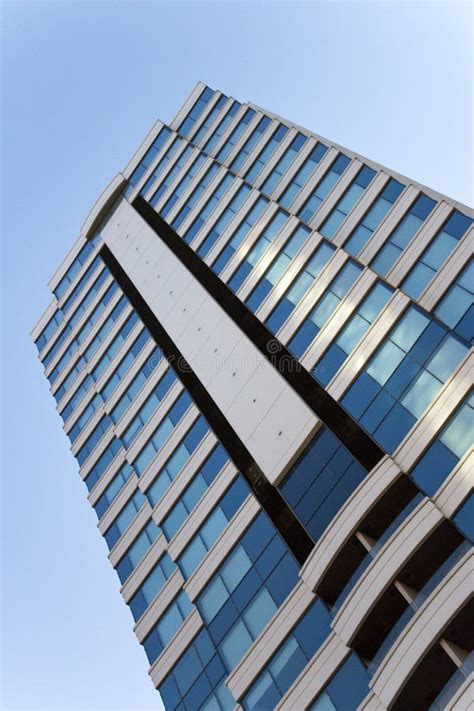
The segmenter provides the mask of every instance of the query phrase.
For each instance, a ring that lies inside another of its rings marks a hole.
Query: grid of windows
[[[132,573],[142,560],[157,538],[161,531],[151,519],[142,531],[131,545],[116,567],[116,571],[122,584],[129,578]]]
[[[398,259],[402,252],[408,245],[420,229],[433,210],[437,202],[422,194],[415,202],[407,214],[401,221],[380,250],[371,263],[371,268],[378,273],[383,276],[387,274]]]
[[[308,138],[299,132],[283,155],[269,174],[261,187],[262,192],[268,195],[272,193],[276,186],[304,145],[307,139]]]
[[[167,553],[164,553],[157,562],[151,572],[146,578],[128,604],[129,604],[134,620],[138,621],[162,589],[166,582],[176,569],[176,567]]]
[[[412,305],[382,344],[342,399],[342,404],[348,411],[388,453],[392,453],[426,409],[467,352],[466,346],[446,332],[444,328]]]
[[[203,91],[195,103],[187,116],[180,125],[179,132],[182,136],[187,136],[190,132],[195,124],[196,121],[200,116],[213,96],[215,92],[208,87],[205,87]]]
[[[205,205],[201,210],[199,214],[188,228],[183,236],[185,242],[189,244],[197,234],[215,209],[226,192],[234,181],[233,174],[227,173],[222,178],[219,184],[207,200]]]
[[[114,521],[109,527],[103,535],[110,550],[113,548],[124,533],[135,519],[137,515],[147,501],[141,491],[137,490],[132,497],[117,516]]]
[[[474,263],[472,259],[464,270],[460,273],[451,286],[435,308],[435,315],[453,331],[471,345],[474,338]]]
[[[350,160],[346,155],[340,154],[324,177],[319,182],[298,213],[299,218],[307,223],[311,222],[325,199],[349,164]]]
[[[168,148],[166,152],[156,166],[153,171],[140,190],[140,195],[144,196],[149,190],[158,178],[168,166],[173,156],[183,143],[183,141],[178,135]]]
[[[125,192],[125,196],[129,196],[152,164],[160,152],[164,144],[172,133],[168,128],[163,127],[151,146],[147,151],[139,164],[128,179],[129,185]]]
[[[358,173],[356,177],[332,210],[320,228],[319,231],[322,235],[329,239],[333,238],[341,225],[357,203],[375,176],[376,172],[364,165]]]
[[[242,147],[237,155],[232,162],[230,168],[233,172],[237,172],[252,152],[254,148],[272,121],[268,117],[264,116],[260,120],[253,132]]]
[[[254,162],[247,172],[245,178],[249,183],[253,183],[261,171],[269,161],[280,143],[286,134],[288,130],[287,126],[280,125],[276,130],[268,142],[259,154]]]
[[[232,199],[230,203],[216,223],[211,231],[201,244],[197,251],[200,257],[204,258],[217,241],[240,208],[250,193],[250,187],[244,184],[238,190]]]
[[[196,134],[194,135],[192,140],[194,144],[198,145],[213,123],[227,102],[227,96],[222,95],[212,109],[204,121]]]
[[[233,120],[241,105],[238,101],[234,101],[230,108],[217,126],[211,137],[209,138],[204,147],[204,151],[209,154],[212,152],[214,147],[222,137]]]
[[[96,240],[92,240],[85,243],[85,244],[81,249],[77,256],[67,270],[65,274],[61,279],[53,292],[56,297],[59,301],[69,288],[94,250],[96,245]]]
[[[160,211],[160,215],[165,218],[173,208],[202,167],[207,158],[204,154],[200,154],[192,164],[177,186]]]
[[[174,165],[164,179],[161,181],[159,186],[150,199],[149,202],[154,208],[157,205],[163,195],[169,188],[193,153],[193,146],[188,145],[179,156]]]
[[[260,197],[236,229],[220,254],[214,261],[212,265],[213,271],[218,274],[222,271],[227,264],[248,235],[267,207],[268,202],[264,197]]]
[[[217,154],[217,161],[223,162],[229,154],[231,152],[248,125],[254,117],[255,113],[254,109],[247,109],[244,115],[227,140]]]
[[[171,224],[174,230],[177,230],[184,221],[210,184],[219,170],[219,167],[217,163],[212,163],[205,175],[194,189],[192,193],[178,213]]]
[[[283,194],[278,201],[282,207],[287,208],[293,203],[299,193],[315,170],[319,163],[326,153],[328,149],[324,144],[318,142],[317,144],[286,188]]]

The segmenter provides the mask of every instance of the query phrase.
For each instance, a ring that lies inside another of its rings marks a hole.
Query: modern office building
[[[473,210],[253,104],[242,104],[199,83],[169,126],[157,121],[127,166],[108,185],[88,215],[76,242],[49,283],[54,298],[32,333],[102,535],[150,665],[149,673],[168,710],[259,710],[313,711],[467,709],[472,696],[473,570],[472,418]]]

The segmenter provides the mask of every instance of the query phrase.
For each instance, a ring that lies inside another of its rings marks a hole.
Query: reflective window
[[[238,101],[234,101],[230,108],[217,126],[213,133],[205,144],[203,149],[207,154],[211,153],[214,147],[218,142],[232,122],[234,117],[242,105]]]
[[[199,469],[163,522],[161,527],[168,541],[174,536],[184,523],[188,516],[220,472],[229,461],[228,455],[221,444],[217,444],[214,448],[211,453]]]
[[[76,458],[80,466],[86,461],[102,438],[105,433],[109,430],[113,423],[109,415],[104,415],[87,439],[83,446],[79,450],[76,455]]]
[[[185,242],[189,244],[197,234],[215,209],[226,192],[234,181],[234,176],[227,172],[213,193],[207,200],[205,206],[200,210],[199,214],[183,235],[182,235]]]
[[[322,203],[325,199],[349,164],[350,160],[346,155],[340,154],[324,177],[319,182],[297,215],[301,218],[300,219],[308,223],[312,220]]]
[[[474,404],[474,394],[471,394],[450,418],[447,423],[428,448],[411,472],[413,478],[421,489],[430,496],[433,496],[465,454],[471,443],[474,426],[473,408]]]
[[[83,411],[73,426],[68,433],[69,438],[72,444],[77,439],[81,432],[87,425],[94,414],[102,404],[103,401],[101,395],[96,393],[87,406]]]
[[[158,163],[151,174],[142,187],[139,195],[144,196],[167,167],[169,164],[173,156],[183,143],[183,141],[180,137],[176,137],[169,147],[164,155]]]
[[[266,326],[273,333],[277,333],[306,294],[332,256],[335,250],[333,246],[323,241],[316,250],[314,254],[305,265],[301,273],[297,276],[292,285],[280,299],[269,316],[265,321]]]
[[[232,171],[237,172],[252,152],[254,148],[267,128],[271,124],[271,120],[268,117],[264,116],[260,121],[237,155],[232,162],[230,168]]]
[[[287,126],[280,125],[276,130],[265,146],[260,152],[256,159],[245,175],[245,179],[250,183],[253,183],[260,172],[269,161],[279,144],[286,134],[288,130]]]
[[[158,473],[153,483],[146,493],[147,498],[152,506],[156,506],[159,501],[172,482],[182,470],[193,453],[209,431],[207,423],[201,415],[191,427],[164,466]]]
[[[145,497],[140,490],[137,490],[132,497],[122,509],[113,522],[103,535],[110,550],[115,546],[118,541],[134,520],[146,501]]]
[[[111,464],[118,454],[123,449],[123,445],[119,439],[114,437],[111,442],[99,458],[94,466],[90,471],[85,479],[85,482],[89,492],[91,491]]]
[[[193,136],[192,140],[194,144],[199,145],[200,142],[218,116],[228,100],[226,96],[222,95],[212,109],[202,124],[197,133]]]
[[[214,178],[219,169],[218,163],[212,163],[205,175],[194,189],[191,195],[180,210],[171,224],[174,230],[177,230],[184,221]]]
[[[289,215],[282,210],[278,210],[256,241],[251,249],[228,283],[229,287],[235,294],[251,272],[257,263],[277,236],[288,222]]]
[[[176,376],[173,370],[168,370],[159,381],[138,412],[122,435],[122,440],[126,448],[129,448],[132,443],[149,421],[158,408],[160,404],[176,381]],[[167,414],[168,419],[178,421],[190,405],[190,399],[187,393],[183,393]]]
[[[365,667],[355,654],[351,653],[345,662],[339,669],[317,698],[308,711],[356,711],[361,703],[370,691],[368,686],[370,678]]]
[[[244,184],[239,189],[210,232],[198,248],[197,252],[201,258],[204,258],[217,241],[236,214],[250,193],[250,188]]]
[[[366,245],[375,231],[379,226],[405,188],[406,187],[394,179],[390,179],[380,195],[375,201],[358,225],[352,232],[344,245],[344,249],[354,256],[358,255]]]
[[[401,285],[400,289],[413,298],[417,299],[440,269],[472,223],[472,220],[461,213],[455,210],[444,226],[437,234],[419,258]]]
[[[377,173],[366,166],[362,166],[356,177],[332,210],[318,231],[324,236],[330,239],[335,235],[342,223],[357,203]]]
[[[299,132],[288,148],[267,177],[261,188],[262,192],[270,195],[297,155],[308,138]]]
[[[467,266],[457,277],[452,285],[438,304],[434,312],[437,317],[459,336],[464,339],[467,343],[471,344],[474,336],[474,286],[474,261],[471,260]]]
[[[322,427],[316,436],[306,449],[278,487],[284,497],[313,539],[317,541],[340,509],[366,475],[366,471],[343,446],[328,428]]]
[[[141,533],[137,537],[116,567],[116,571],[122,584],[127,580],[146,554],[158,536],[160,531],[152,519],[150,520]]]
[[[134,462],[134,466],[139,476],[145,471],[149,464],[160,450],[166,440],[169,438],[175,427],[192,404],[192,400],[186,390],[179,397],[173,406],[162,420]]]
[[[135,376],[127,388],[124,393],[110,413],[115,424],[117,424],[142,388],[155,370],[157,362],[161,362],[162,355],[160,349],[155,349],[150,357],[146,361]],[[127,357],[121,364],[127,372],[131,364]],[[169,375],[170,385],[174,382],[173,376]],[[165,381],[164,386],[167,392],[167,381]],[[120,373],[116,371],[115,375],[119,376]],[[169,374],[166,372],[165,377]],[[107,385],[112,382],[108,381]]]
[[[372,324],[393,294],[393,290],[381,282],[377,282],[372,288],[346,324],[313,368],[312,374],[324,387],[329,383]]]
[[[467,350],[461,342],[447,333],[445,329],[412,305],[405,313],[342,399],[342,404],[388,453],[392,453],[420,417],[463,358]]]
[[[471,493],[458,510],[453,518],[454,523],[457,527],[470,542],[474,545],[474,494]]]
[[[290,341],[288,347],[295,357],[300,358],[334,312],[360,275],[362,267],[351,260],[348,260],[327,288],[322,296],[302,323]]]
[[[403,251],[408,245],[424,223],[433,210],[437,203],[433,200],[422,194],[415,202],[407,214],[391,234],[371,263],[372,269],[384,277],[387,274],[398,259]]]
[[[275,258],[250,293],[245,302],[246,306],[254,313],[256,312],[274,286],[285,272],[292,260],[299,251],[308,238],[310,230],[302,225],[299,225],[285,244],[279,254]],[[238,277],[235,282],[238,284]]]
[[[186,580],[189,578],[199,565],[206,554],[218,539],[249,494],[248,486],[242,478],[237,478],[217,504],[192,538],[178,558],[177,563]]]
[[[130,195],[136,185],[137,186],[140,180],[157,157],[163,146],[171,134],[171,132],[168,128],[163,127],[155,140],[131,175],[128,180],[129,186],[125,192],[126,196]]]
[[[214,261],[212,265],[213,270],[217,275],[222,271],[227,264],[248,235],[250,231],[264,212],[268,204],[268,200],[263,197],[259,197],[246,216],[235,230],[220,254]]]
[[[205,87],[203,91],[197,100],[189,113],[180,126],[179,133],[183,136],[187,136],[192,129],[196,121],[202,113],[215,92],[208,87]]]
[[[232,132],[230,136],[218,152],[216,159],[222,163],[233,149],[236,144],[255,114],[255,110],[248,108],[244,115]]]
[[[129,479],[134,473],[133,467],[126,461],[114,477],[94,506],[99,521],[120,493]]]
[[[75,279],[77,275],[81,270],[84,264],[93,252],[95,247],[95,242],[93,240],[85,243],[72,263],[53,291],[54,294],[59,301],[69,288],[69,287]]]
[[[312,151],[291,181],[278,201],[282,207],[287,208],[293,203],[299,193],[315,170],[317,166],[328,150],[324,144],[318,142],[316,146]]]
[[[151,338],[149,333],[146,329],[135,341],[131,348],[123,358],[101,391],[104,398],[108,399],[128,372],[138,356]],[[144,364],[111,413],[114,421],[118,421],[121,404],[129,393],[133,398],[132,390],[136,387],[136,393],[147,378],[152,374],[162,359],[162,353],[159,348],[155,348],[151,353]],[[128,407],[126,399],[123,404],[124,411]]]
[[[164,613],[156,625],[145,639],[143,644],[149,663],[152,664],[175,635],[193,608],[186,593],[182,590]]]
[[[129,604],[135,623],[140,618],[154,600],[165,584],[168,579],[177,568],[167,553],[164,553],[155,565],[153,569],[138,589],[128,604]]]
[[[165,219],[169,213],[174,207],[175,205],[182,196],[189,185],[200,170],[206,160],[206,156],[204,154],[200,154],[188,170],[176,187],[172,195],[168,199],[159,214]]]
[[[161,182],[160,185],[148,201],[154,208],[169,188],[191,156],[194,150],[192,146],[188,145],[180,155],[171,169],[166,176]]]
[[[244,697],[241,703],[245,711],[259,711],[263,709],[274,709],[301,672],[330,633],[332,619],[324,604],[318,599],[308,610],[268,663],[265,669],[259,676]]]

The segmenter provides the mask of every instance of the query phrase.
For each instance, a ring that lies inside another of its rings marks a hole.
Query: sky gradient
[[[3,170],[2,251],[3,352],[2,597],[2,710],[130,710],[161,709],[159,698],[147,676],[148,662],[132,631],[132,616],[120,598],[118,578],[106,560],[107,548],[96,528],[97,520],[80,479],[29,333],[51,298],[46,284],[76,238],[87,213],[108,182],[127,162],[157,118],[169,122],[199,79],[242,101],[250,100],[463,202],[472,204],[472,57],[469,53],[472,12],[469,2],[289,3],[44,2],[3,2],[2,113]]]

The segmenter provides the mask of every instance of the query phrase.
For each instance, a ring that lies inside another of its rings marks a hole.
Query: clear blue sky
[[[96,517],[89,505],[40,366],[28,333],[51,298],[45,285],[74,240],[89,209],[108,181],[123,167],[157,117],[168,122],[199,79],[243,101],[251,100],[464,202],[472,202],[472,58],[469,53],[471,19],[469,3],[283,3],[36,2],[3,3],[3,370],[3,516],[2,614],[3,709],[83,709],[159,709],[161,704],[147,676],[147,661],[132,632],[132,617],[118,595],[119,581],[106,559],[106,547],[96,528]]]

